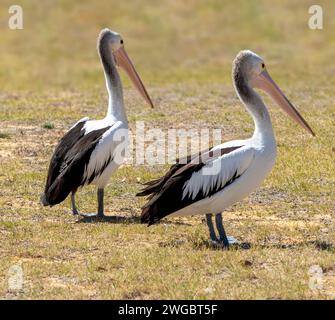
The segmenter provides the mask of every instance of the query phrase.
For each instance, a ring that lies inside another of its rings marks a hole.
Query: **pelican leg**
[[[229,247],[229,242],[224,229],[222,221],[222,214],[220,213],[215,215],[216,226],[219,233],[219,240],[225,247]]]
[[[234,237],[228,236],[226,234],[222,221],[222,214],[220,213],[218,214],[216,214],[215,218],[216,222],[216,226],[220,236],[219,240],[223,245],[223,246],[228,248],[230,244],[237,244],[238,242]]]
[[[103,216],[104,218],[104,189],[102,188],[98,188],[97,194],[98,202],[98,217],[102,218]]]
[[[210,241],[211,239],[212,243],[217,243],[218,241],[218,239],[215,232],[212,220],[212,214],[206,214],[206,221],[208,226],[210,237]]]
[[[97,214],[95,213],[80,214],[82,217],[92,219],[98,218],[100,219],[105,218],[104,211],[104,189],[102,188],[98,188],[97,192],[98,210]]]
[[[75,193],[77,192],[73,191],[71,194],[71,199],[72,209],[73,215],[78,215],[79,213],[79,212],[76,206],[75,201]]]

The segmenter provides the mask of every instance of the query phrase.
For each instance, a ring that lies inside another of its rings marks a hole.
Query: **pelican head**
[[[152,108],[153,106],[152,101],[147,91],[136,70],[124,47],[124,41],[121,35],[107,28],[101,31],[98,40],[98,48],[103,45],[107,45],[107,47],[112,54],[115,64],[125,70],[134,85],[142,96],[148,103]]]
[[[264,60],[256,54],[248,50],[243,50],[237,55],[233,62],[233,76],[235,87],[237,87],[239,93],[247,99],[249,94],[250,90],[255,88],[260,89],[269,94],[274,101],[295,121],[314,136],[315,136],[314,132],[305,120],[284,94],[268,73]]]

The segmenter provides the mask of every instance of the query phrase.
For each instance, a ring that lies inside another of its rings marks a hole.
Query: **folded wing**
[[[86,167],[89,163],[92,153],[98,144],[104,133],[112,127],[110,126],[96,130],[93,130],[86,134],[84,128],[87,118],[80,121],[67,132],[56,148],[51,160],[49,168],[47,180],[44,193],[41,198],[42,203],[45,205],[54,205],[63,201],[71,191],[75,191],[83,184],[83,180]]]
[[[186,158],[185,164],[178,162],[170,168],[166,175],[161,178],[148,183],[148,186],[137,195],[142,196],[149,196],[149,200],[142,210],[141,220],[150,224],[154,223],[166,216],[196,202],[211,196],[222,190],[232,183],[242,175],[249,166],[253,158],[254,154],[253,149],[240,146],[223,148],[217,148]]]

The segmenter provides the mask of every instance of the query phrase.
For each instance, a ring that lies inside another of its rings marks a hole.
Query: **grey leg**
[[[97,214],[95,213],[89,214],[91,213],[85,214],[79,214],[82,216],[86,218],[92,218],[90,219],[99,218],[103,218],[105,217],[104,212],[104,201],[103,203],[104,197],[104,189],[102,189],[98,188],[97,193],[98,208],[98,212]]]
[[[75,192],[72,192],[71,195],[71,199],[72,209],[73,215],[78,215],[79,213],[76,206],[75,201]]]
[[[215,218],[216,222],[216,226],[219,233],[219,237],[220,242],[222,242],[225,247],[229,247],[229,242],[224,229],[222,221],[222,214],[220,213],[218,214],[216,214]]]
[[[215,217],[216,221],[216,226],[220,236],[220,241],[225,247],[229,247],[229,245],[238,243],[238,242],[234,237],[228,236],[226,234],[222,221],[222,214],[220,213],[215,215],[217,216]]]
[[[104,217],[104,189],[98,189],[97,193],[98,201],[98,217]]]
[[[206,214],[206,219],[209,231],[211,241],[214,242],[218,242],[218,241],[214,228],[212,220],[212,214]]]

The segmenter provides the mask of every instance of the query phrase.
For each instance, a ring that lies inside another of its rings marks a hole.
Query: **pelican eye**
[[[121,44],[123,44],[123,40],[121,38],[120,43]]]
[[[261,66],[262,66],[262,69],[265,69],[265,64],[263,62]]]

